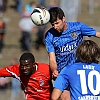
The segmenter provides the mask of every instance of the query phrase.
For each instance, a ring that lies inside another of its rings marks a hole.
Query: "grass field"
[[[3,51],[3,56],[0,60],[0,67],[4,67],[6,65],[10,64],[12,58],[13,59],[15,57],[19,58],[19,57],[22,52],[20,50],[20,46],[19,44],[20,34],[21,36],[20,31],[18,25],[19,21],[21,18],[21,14],[16,12],[15,10],[10,8],[10,6],[14,4],[13,0],[9,0],[8,4],[7,8],[8,7],[6,12],[4,13],[3,18],[6,23],[6,32],[4,40],[5,45]],[[95,0],[94,13],[93,15],[89,15],[88,10],[89,6],[88,8],[88,1],[86,0],[81,0],[81,9],[79,14],[77,20],[85,23],[91,26],[95,26],[99,27],[100,25],[100,4],[99,0]],[[44,62],[48,62],[47,52],[46,52],[45,48],[43,48],[39,51],[36,51],[33,46],[32,49],[32,51],[35,56],[37,61]],[[25,5],[31,1],[32,0],[24,0],[22,9],[24,10]],[[34,33],[32,33],[32,36],[33,42],[36,37],[36,34]],[[100,39],[95,38],[91,38],[94,40],[99,43],[100,43]],[[46,0],[46,4],[48,5],[50,0]],[[56,0],[58,4],[60,1],[60,0]],[[33,0],[37,2],[37,4],[38,4],[37,0]]]

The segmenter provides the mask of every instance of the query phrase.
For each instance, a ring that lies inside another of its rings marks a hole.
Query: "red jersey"
[[[14,77],[18,79],[21,83],[21,87],[25,94],[25,96],[26,100],[50,100],[51,91],[52,89],[51,74],[49,67],[49,65],[47,64],[40,63],[36,63],[37,65],[37,69],[35,73],[29,76],[22,75],[20,72],[19,66],[21,65],[17,64],[12,66],[7,66],[4,68],[0,69],[0,77]]]

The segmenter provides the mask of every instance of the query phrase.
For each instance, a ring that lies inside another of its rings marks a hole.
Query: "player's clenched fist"
[[[52,74],[53,78],[55,79],[58,75],[59,74],[57,70],[54,70]]]

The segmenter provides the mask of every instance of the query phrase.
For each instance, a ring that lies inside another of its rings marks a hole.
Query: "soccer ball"
[[[50,14],[49,14],[48,10],[47,10],[44,8],[35,8],[31,14],[31,19],[34,24],[38,26],[41,26],[49,22],[50,18]]]

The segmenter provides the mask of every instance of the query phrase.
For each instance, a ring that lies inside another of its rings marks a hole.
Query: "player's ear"
[[[64,23],[66,21],[66,19],[63,15],[62,21],[63,20]]]

